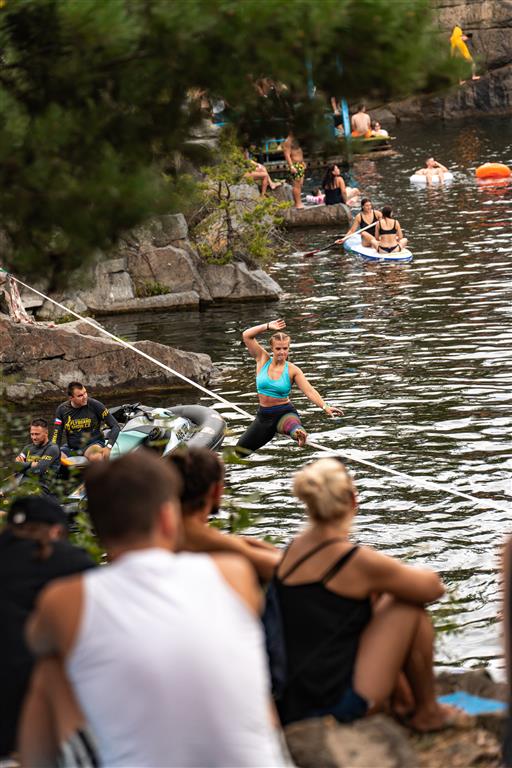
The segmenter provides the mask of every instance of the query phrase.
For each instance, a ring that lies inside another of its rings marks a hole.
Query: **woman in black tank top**
[[[349,235],[354,233],[361,229],[373,224],[373,226],[361,233],[362,245],[368,247],[373,247],[373,243],[375,239],[376,226],[382,215],[380,211],[374,209],[371,201],[367,198],[361,199],[361,211],[355,217],[350,228],[346,233],[345,238]],[[343,242],[343,238],[335,242]]]
[[[357,508],[355,488],[344,466],[336,458],[325,458],[307,466],[294,477],[294,494],[305,502],[310,520],[310,528],[291,542],[277,570],[273,582],[280,605],[287,659],[287,676],[284,691],[276,703],[283,724],[306,718],[332,714],[339,720],[348,722],[384,707],[397,687],[400,674],[404,671],[411,688],[408,704],[414,713],[408,724],[420,731],[438,730],[455,712],[438,704],[435,696],[432,663],[433,630],[423,605],[442,596],[444,588],[436,573],[426,569],[413,568],[369,548],[353,545],[348,538],[351,523]]]
[[[375,249],[382,253],[391,253],[397,251],[402,251],[406,246],[408,241],[404,236],[399,221],[393,218],[393,212],[391,206],[384,206],[382,209],[382,217],[379,221],[376,230],[375,238],[372,244]]]

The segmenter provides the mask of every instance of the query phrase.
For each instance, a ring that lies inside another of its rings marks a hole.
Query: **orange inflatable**
[[[481,179],[494,178],[504,178],[512,176],[512,172],[508,166],[500,163],[485,163],[476,169],[475,173],[477,178]]]

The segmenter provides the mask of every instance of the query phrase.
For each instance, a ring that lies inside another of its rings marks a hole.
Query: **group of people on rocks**
[[[293,494],[304,503],[309,524],[283,551],[256,539],[224,534],[208,526],[208,518],[221,505],[224,475],[221,458],[207,449],[190,449],[162,458],[142,448],[112,462],[92,462],[85,476],[89,515],[108,562],[100,568],[66,540],[66,517],[55,500],[42,496],[22,497],[13,502],[0,537],[0,619],[9,632],[2,632],[0,662],[0,757],[17,750],[24,766],[49,766],[66,756],[71,765],[264,766],[289,765],[278,726],[328,713],[345,723],[380,710],[408,719],[410,727],[421,732],[435,730],[462,718],[460,712],[436,703],[432,662],[434,633],[424,606],[442,596],[444,587],[434,571],[411,567],[352,540],[351,525],[357,510],[356,488],[341,461],[329,457],[305,466],[293,479]],[[287,662],[286,681],[274,708],[270,693],[270,671],[261,620],[264,599],[260,584],[270,583],[279,603]]]

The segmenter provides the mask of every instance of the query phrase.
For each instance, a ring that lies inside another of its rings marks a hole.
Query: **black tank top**
[[[359,549],[355,546],[335,561],[318,581],[289,585],[283,583],[303,562],[324,547],[340,539],[330,539],[322,543],[302,557],[280,578],[275,576],[275,584],[280,603],[288,663],[288,684],[281,699],[276,703],[283,724],[305,718],[312,710],[332,706],[351,683],[360,635],[372,617],[370,598],[358,599],[342,596],[329,589],[326,585]]]
[[[396,234],[397,230],[396,229],[396,220],[393,220],[393,225],[392,229],[388,230],[384,230],[382,226],[382,219],[379,228],[381,236],[382,235],[389,235]]]
[[[375,236],[376,230],[376,225],[378,220],[376,216],[374,211],[372,209],[372,215],[373,219],[371,223],[373,223],[373,227],[366,229],[367,235]],[[368,226],[361,212],[360,229]]]
[[[333,205],[344,202],[343,199],[341,189],[338,187],[331,189],[327,187],[324,187],[325,196],[324,203],[326,205]]]

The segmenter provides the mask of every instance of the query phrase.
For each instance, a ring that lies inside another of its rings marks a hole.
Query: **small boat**
[[[427,179],[426,175],[420,174],[412,174],[409,179],[411,183],[426,185],[427,183]],[[452,173],[448,171],[443,174],[442,183],[453,181],[454,177]],[[436,174],[432,176],[431,182],[434,184],[437,184],[441,182],[440,176]]]
[[[507,178],[512,175],[512,171],[507,165],[500,163],[486,163],[476,168],[475,174],[478,179],[486,179]]]
[[[412,252],[406,248],[400,251],[396,251],[389,253],[380,253],[373,248],[367,247],[362,245],[361,234],[356,233],[344,241],[343,247],[347,252],[356,254],[366,260],[390,263],[395,263],[408,262],[412,260],[413,256]]]

